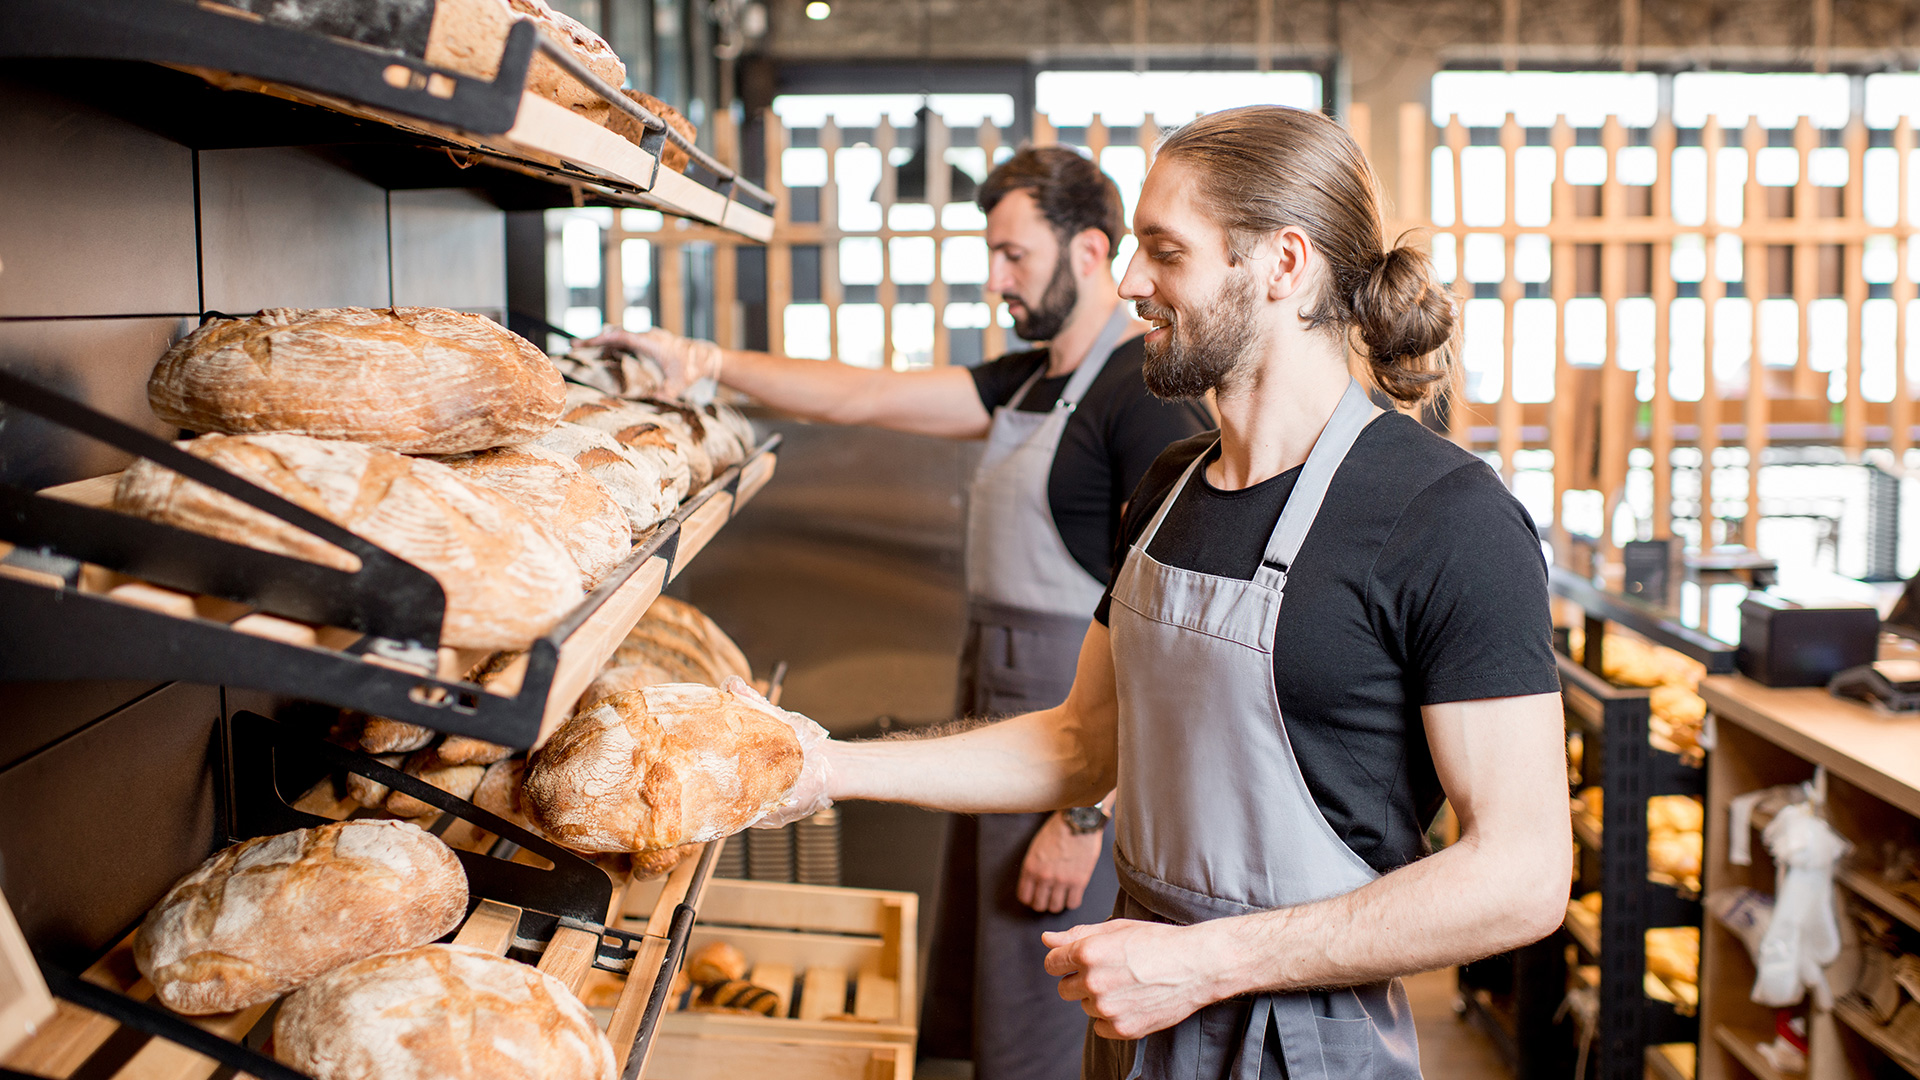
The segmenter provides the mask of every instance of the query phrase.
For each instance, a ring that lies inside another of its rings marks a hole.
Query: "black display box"
[[[1740,672],[1769,687],[1823,687],[1836,672],[1876,660],[1880,621],[1877,610],[1871,606],[1837,603],[1819,607],[1803,606],[1763,592],[1752,592],[1741,603],[1741,632],[1736,661]]]

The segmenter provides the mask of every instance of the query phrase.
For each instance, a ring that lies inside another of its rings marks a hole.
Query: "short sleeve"
[[[1382,639],[1407,674],[1409,698],[1423,705],[1556,692],[1560,685],[1553,651],[1545,559],[1530,515],[1483,462],[1473,461],[1437,479],[1408,504],[1376,561],[1367,588]]]
[[[1027,380],[1047,358],[1044,349],[1004,355],[969,369],[982,403],[988,412],[1007,404]]]

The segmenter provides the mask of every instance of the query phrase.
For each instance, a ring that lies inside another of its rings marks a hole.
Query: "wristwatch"
[[[1065,808],[1061,813],[1064,821],[1071,832],[1076,835],[1084,835],[1101,831],[1110,819],[1108,814],[1098,806]]]

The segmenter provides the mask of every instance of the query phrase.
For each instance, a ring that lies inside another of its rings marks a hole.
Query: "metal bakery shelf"
[[[2,371],[0,400],[174,470],[355,554],[362,568],[351,573],[224,542],[107,510],[116,477],[107,476],[34,493],[0,485],[0,681],[144,678],[258,689],[517,747],[534,746],[570,714],[576,700],[663,589],[772,476],[779,437],[773,435],[640,539],[626,560],[545,635],[515,654],[453,649],[438,645],[444,598],[437,580],[358,536],[163,441]]]
[[[433,805],[443,813],[431,829],[453,848],[467,876],[472,907],[451,941],[530,963],[578,993],[597,970],[620,977],[620,992],[604,1022],[623,1080],[641,1075],[722,841],[711,842],[670,872],[643,910],[628,880],[616,880],[594,863],[414,777],[260,715],[240,711],[229,724],[232,768],[219,784],[224,839],[234,842],[367,814],[336,792],[335,780],[356,773]],[[228,1014],[185,1018],[153,1004],[153,987],[133,966],[131,931],[81,973],[38,959],[40,973],[58,1000],[56,1013],[0,1063],[0,1076],[88,1076],[128,1080],[202,1080],[210,1076],[244,1074],[267,1080],[304,1080],[304,1074],[279,1064],[260,1050],[273,1021],[273,1001]]]
[[[772,235],[774,199],[589,70],[574,54],[524,19],[513,23],[496,76],[491,81],[435,67],[397,49],[385,49],[268,22],[238,10],[175,0],[9,0],[0,6],[0,56],[17,61],[54,61],[54,70],[13,68],[25,77],[77,82],[76,90],[108,109],[171,131],[190,145],[247,145],[252,131],[259,145],[338,144],[349,159],[359,152],[367,170],[389,187],[490,187],[486,174],[469,171],[478,163],[545,182],[545,198],[518,188],[504,192],[503,206],[572,205],[585,200],[651,208],[705,222],[764,243]],[[537,52],[643,127],[640,145],[524,88]],[[662,151],[669,141],[690,157],[686,175],[661,166]],[[135,62],[132,71],[91,62],[83,74],[66,70],[74,60]],[[281,104],[265,108],[233,99],[272,98]]]

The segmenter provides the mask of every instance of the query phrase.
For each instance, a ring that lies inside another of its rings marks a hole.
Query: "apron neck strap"
[[[1080,364],[1075,368],[1055,404],[1055,408],[1076,409],[1078,404],[1119,344],[1129,322],[1125,304],[1116,307]],[[1049,364],[1043,363],[1009,402],[1009,408],[1018,408],[1032,388],[1046,373]]]
[[[1346,391],[1314,445],[1277,522],[1254,580],[1263,585],[1283,593],[1287,575],[1315,520],[1335,474],[1372,415],[1372,403],[1357,381],[1350,378]]]
[[[1135,545],[1144,552],[1149,547],[1174,503],[1198,468],[1200,468],[1221,444],[1217,438],[1214,443],[1194,458],[1180,476],[1161,503],[1156,513]]]

